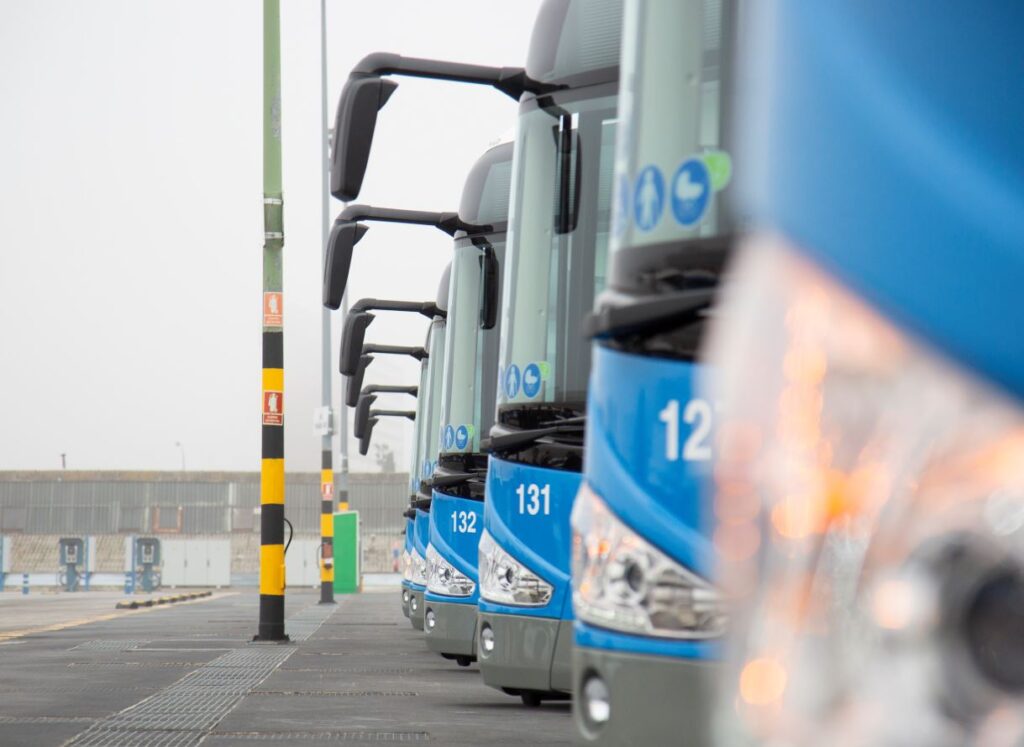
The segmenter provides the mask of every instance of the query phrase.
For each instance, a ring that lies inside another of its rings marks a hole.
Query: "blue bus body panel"
[[[480,610],[488,613],[554,618],[571,618],[571,596],[569,586],[571,539],[570,512],[581,481],[580,473],[549,469],[506,461],[490,456],[487,476],[483,526],[496,543],[553,586],[552,598],[544,607],[524,607],[495,604],[480,598]],[[529,512],[534,506],[538,510],[534,515]]]
[[[719,642],[674,640],[627,634],[593,626],[576,619],[574,623],[574,638],[576,646],[588,648],[647,655],[694,659],[718,659],[721,652],[721,646]]]
[[[422,509],[416,509],[416,517],[414,523],[413,542],[413,546],[422,558],[426,559],[426,548],[429,541],[429,536],[430,514]],[[424,591],[426,587],[416,584],[410,586],[418,591]]]
[[[411,554],[413,547],[413,536],[415,529],[413,519],[406,519],[406,528],[404,542],[404,550]],[[411,588],[412,586],[411,582],[403,577],[401,584],[404,588]]]
[[[622,522],[675,560],[706,579],[713,572],[713,548],[710,540],[711,510],[705,495],[706,480],[710,477],[711,460],[686,458],[686,452],[709,456],[712,441],[711,422],[706,422],[707,429],[704,433],[705,414],[714,415],[714,405],[699,394],[696,380],[700,367],[691,363],[621,353],[595,344],[589,392],[585,472],[587,482]],[[671,403],[675,401],[676,458],[670,461],[665,450],[669,426],[661,420]],[[688,407],[694,401],[706,402],[706,407]],[[685,422],[688,409],[692,415],[692,422]]]
[[[713,572],[713,547],[710,539],[711,513],[705,490],[711,467],[713,404],[700,397],[697,379],[701,367],[691,363],[628,354],[595,345],[589,390],[585,474],[589,486],[620,521],[677,562],[707,579]],[[714,643],[673,640],[608,631],[577,621],[574,628],[576,645],[612,650],[689,658],[713,658],[717,650]],[[669,447],[669,424],[675,431],[674,445]]]
[[[745,166],[737,179],[743,212],[750,215],[754,227],[779,233],[900,325],[924,338],[946,355],[1024,397],[1024,345],[1007,342],[1007,321],[1021,317],[1021,284],[1024,277],[1024,158],[1021,33],[1024,24],[1024,3],[992,0],[915,2],[880,0],[838,0],[834,2],[750,2],[749,36],[737,124],[745,147],[735,158]]]
[[[426,592],[427,601],[453,603],[476,604],[478,600],[479,585],[478,580],[478,552],[479,538],[483,528],[483,502],[450,496],[433,490],[431,505],[429,535],[430,543],[438,554],[478,584],[473,594],[467,597],[456,597]]]

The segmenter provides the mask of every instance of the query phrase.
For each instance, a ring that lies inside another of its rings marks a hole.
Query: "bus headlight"
[[[402,567],[402,575],[404,580],[411,581],[411,556],[409,550],[403,550],[401,561]]]
[[[479,547],[480,589],[481,596],[488,601],[514,606],[544,606],[550,601],[553,591],[553,587],[500,547],[485,529],[482,534]]]
[[[735,264],[717,313],[708,357],[725,415],[718,424],[713,510],[718,523],[714,537],[721,587],[729,595],[731,614],[719,712],[723,745],[773,744],[803,747],[838,744],[884,747],[1024,744],[1024,461],[1024,410],[1019,402],[944,357],[887,318],[778,238],[755,237]],[[1015,336],[1012,322],[994,333]],[[950,314],[968,301],[950,299]]]
[[[457,569],[437,552],[433,545],[429,545],[427,549],[428,580],[427,587],[430,592],[441,595],[457,597],[467,597],[472,595],[476,585],[471,579]]]
[[[722,635],[727,617],[721,596],[712,586],[652,546],[623,524],[611,513],[605,504],[584,482],[577,496],[572,513],[573,539],[572,573],[574,610],[580,619],[598,626],[636,634],[691,639],[703,639]]]
[[[410,574],[409,579],[411,583],[420,586],[426,586],[427,582],[427,566],[426,561],[415,548],[411,551]]]

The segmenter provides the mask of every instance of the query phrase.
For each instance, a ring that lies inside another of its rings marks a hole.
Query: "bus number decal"
[[[533,516],[540,514],[550,515],[550,485],[546,484],[542,486],[535,484],[520,484],[515,491],[519,498],[518,511],[520,515],[527,514]]]
[[[712,425],[712,407],[705,399],[691,399],[682,411],[682,421],[692,428],[683,445],[681,456],[684,461],[708,461],[712,455],[710,440]],[[679,440],[680,436],[680,402],[674,399],[669,401],[664,409],[659,412],[659,421],[665,424],[665,458],[672,463],[680,458]]]
[[[477,533],[476,524],[477,516],[474,512],[468,511],[452,511],[453,533]]]

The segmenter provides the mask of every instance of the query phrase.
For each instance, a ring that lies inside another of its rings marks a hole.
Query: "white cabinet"
[[[231,566],[230,549],[230,539],[167,539],[161,538],[162,566],[162,584],[168,587],[178,587],[229,586]]]
[[[320,583],[319,558],[320,554],[320,539],[301,539],[295,538],[291,543],[285,558],[286,570],[286,585],[293,588],[304,587],[317,587]]]

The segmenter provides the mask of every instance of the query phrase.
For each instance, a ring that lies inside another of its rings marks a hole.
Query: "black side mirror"
[[[371,440],[373,430],[378,421],[376,418],[372,418],[367,421],[363,435],[360,439],[359,448],[359,454],[366,456]]]
[[[481,272],[480,301],[479,306],[480,310],[479,327],[484,330],[489,330],[494,328],[497,322],[500,290],[500,274],[499,263],[494,249],[489,245],[483,248],[480,260]]]
[[[342,91],[335,117],[330,176],[330,192],[338,200],[347,201],[355,199],[359,194],[365,173],[379,111],[397,88],[397,83],[372,75],[365,77],[350,77]]]
[[[348,377],[346,384],[346,405],[350,407],[355,407],[358,402],[366,369],[374,359],[372,355],[364,355],[360,357],[358,365],[352,376]]]
[[[364,342],[366,330],[376,316],[367,312],[350,311],[346,317],[342,336],[339,367],[341,373],[350,376],[354,374],[359,364]]]
[[[335,220],[329,239],[323,282],[323,306],[336,311],[341,305],[349,274],[354,245],[361,239],[368,229],[365,225],[347,220]]]
[[[353,425],[353,433],[356,438],[361,438],[365,432],[366,426],[370,419],[369,414],[371,407],[377,399],[377,396],[372,394],[362,394],[359,399],[355,411]]]

